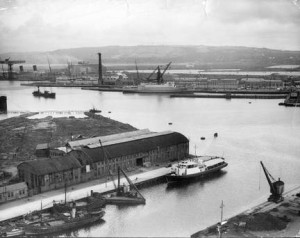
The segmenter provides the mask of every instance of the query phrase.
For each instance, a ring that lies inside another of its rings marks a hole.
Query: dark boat
[[[105,213],[104,211],[100,211],[96,214],[95,212],[91,213],[84,211],[78,211],[76,214],[76,208],[73,208],[71,213],[54,214],[53,216],[45,217],[41,220],[28,224],[24,225],[25,235],[38,235],[38,236],[42,235],[53,234],[65,231],[76,228],[79,228],[101,220]]]
[[[284,102],[279,103],[279,105],[281,105],[289,107],[300,107],[300,90],[296,91],[293,91],[289,93],[284,101]]]
[[[38,86],[38,90],[33,92],[32,94],[37,97],[53,98],[57,97],[56,96],[56,93],[50,92],[46,90],[43,92],[40,91]]]
[[[209,157],[205,156],[201,157],[202,156],[195,158],[179,162],[176,166],[171,168],[171,173],[165,176],[168,182],[168,183],[177,182],[182,182],[191,180],[207,176],[215,172],[217,172],[228,165],[222,157]]]
[[[101,113],[103,111],[99,110],[95,109],[97,108],[93,108],[88,111],[91,113]]]
[[[106,204],[121,205],[132,205],[145,204],[146,200],[138,190],[137,188],[132,182],[122,169],[118,166],[118,186],[116,186],[116,193],[114,193],[107,197],[105,197],[105,200]],[[130,185],[120,185],[120,172],[121,174],[122,172],[125,177],[129,184]]]

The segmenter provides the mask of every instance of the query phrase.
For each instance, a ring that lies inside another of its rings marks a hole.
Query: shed
[[[35,155],[38,157],[49,157],[50,153],[50,147],[48,143],[41,143],[43,144],[39,144],[36,146]]]

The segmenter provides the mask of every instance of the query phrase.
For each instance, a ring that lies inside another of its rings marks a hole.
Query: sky
[[[96,47],[114,45],[128,46],[137,45],[196,45],[261,47],[284,50],[300,50],[300,0],[0,0],[0,53],[15,52],[48,51],[59,49],[83,47]]]

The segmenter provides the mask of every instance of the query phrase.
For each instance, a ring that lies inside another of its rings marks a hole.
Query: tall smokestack
[[[98,71],[99,73],[98,83],[99,85],[103,85],[102,70],[102,64],[101,57],[101,53],[98,53],[99,59]]]

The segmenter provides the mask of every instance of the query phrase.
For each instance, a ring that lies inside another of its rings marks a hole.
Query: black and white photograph
[[[229,237],[300,237],[300,15],[300,0],[20,0],[0,0],[0,237]]]

